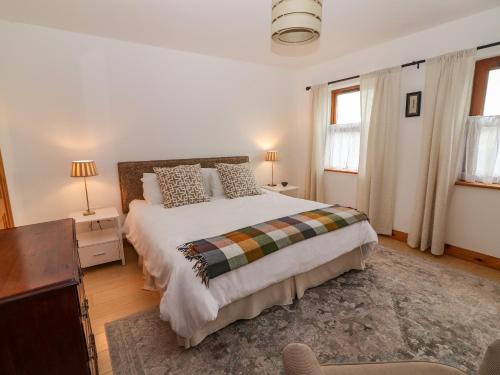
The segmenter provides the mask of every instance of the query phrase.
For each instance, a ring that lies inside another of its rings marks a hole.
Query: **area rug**
[[[351,271],[318,287],[308,290],[302,299],[289,306],[270,308],[254,319],[239,321],[208,337],[199,346],[186,350],[177,346],[175,336],[167,323],[160,320],[157,309],[147,311],[107,324],[106,330],[114,375],[205,374],[283,374],[280,352],[290,342],[302,342],[308,344],[318,356],[320,363],[406,360],[413,359],[439,361],[456,367],[470,374],[475,374],[487,345],[500,337],[500,284],[414,256],[404,254],[379,246],[371,256],[364,271]]]

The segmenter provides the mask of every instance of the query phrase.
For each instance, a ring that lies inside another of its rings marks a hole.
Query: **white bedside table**
[[[285,187],[280,184],[273,186],[265,185],[261,187],[264,189],[282,194],[289,195],[296,195],[296,194],[298,190],[298,186],[290,185],[288,185]]]
[[[120,221],[120,217],[115,207],[107,208],[95,209],[96,214],[88,216],[84,216],[82,212],[76,212],[69,214],[69,217],[74,219],[76,224],[83,223],[90,223],[100,221],[113,221],[113,227],[104,229],[93,230],[86,232],[77,232],[77,236],[78,250],[80,259],[81,267],[84,268],[104,263],[121,260],[123,265],[125,264],[123,245]]]

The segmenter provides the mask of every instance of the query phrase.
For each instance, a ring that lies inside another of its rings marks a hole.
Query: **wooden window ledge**
[[[463,186],[480,188],[493,189],[500,190],[500,184],[491,184],[476,182],[469,182],[461,180],[457,180],[459,181],[456,181],[455,185]]]
[[[356,175],[359,173],[356,171],[346,170],[342,170],[330,168],[325,168],[324,171],[327,172],[334,172],[339,173],[352,174]]]

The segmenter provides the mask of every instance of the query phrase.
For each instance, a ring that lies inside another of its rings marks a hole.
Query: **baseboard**
[[[489,255],[484,254],[474,251],[462,248],[447,244],[445,247],[445,254],[448,255],[478,264],[479,264],[495,269],[500,270],[500,259]]]
[[[464,260],[492,268],[500,271],[500,258],[496,258],[496,257],[470,250],[447,244],[446,243],[444,254],[448,255]],[[408,233],[406,233],[401,231],[393,230],[391,238],[395,239],[402,242],[407,242],[408,237]]]
[[[394,230],[393,229],[391,238],[395,239],[402,242],[407,242],[408,237],[408,233],[407,233],[400,231]]]

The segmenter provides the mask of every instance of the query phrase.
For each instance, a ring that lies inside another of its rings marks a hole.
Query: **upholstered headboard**
[[[236,156],[234,157],[220,157],[206,158],[184,159],[146,161],[118,162],[118,170],[121,195],[122,209],[123,213],[128,213],[130,202],[135,199],[143,199],[143,192],[141,179],[144,173],[153,173],[153,167],[174,167],[179,165],[200,164],[202,168],[213,168],[216,163],[221,163],[238,164],[248,162],[249,156]]]

